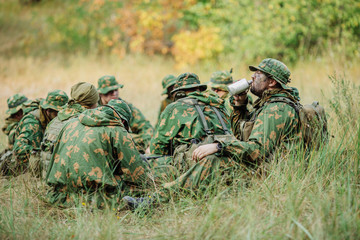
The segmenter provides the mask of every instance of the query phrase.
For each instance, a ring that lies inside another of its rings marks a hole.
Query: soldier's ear
[[[273,87],[271,88],[277,87],[275,86],[279,83],[277,81],[271,78],[269,78],[269,87]]]

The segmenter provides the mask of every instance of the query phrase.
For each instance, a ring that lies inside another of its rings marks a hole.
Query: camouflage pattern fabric
[[[69,99],[67,95],[64,91],[60,90],[55,90],[50,92],[49,92],[46,98],[47,99],[43,99],[40,101],[40,105],[42,109],[52,109],[56,111],[61,111],[66,103],[70,100]]]
[[[21,110],[24,103],[28,102],[28,98],[25,95],[21,94],[15,94],[7,99],[8,109],[6,112],[6,114],[11,115],[16,113]]]
[[[174,180],[163,184],[164,189],[176,189],[180,188],[190,190],[198,190],[205,189],[214,178],[224,177],[224,172],[231,172],[236,168],[244,169],[248,167],[253,167],[265,159],[271,156],[275,149],[284,147],[289,148],[299,140],[299,120],[294,109],[286,103],[268,103],[271,98],[280,96],[298,99],[297,90],[293,88],[292,95],[287,91],[282,89],[269,91],[265,91],[262,98],[255,101],[255,111],[250,113],[246,109],[246,105],[237,107],[232,115],[232,122],[237,130],[236,135],[241,136],[241,123],[244,118],[250,119],[252,118],[254,122],[254,126],[248,141],[241,141],[233,137],[222,139],[217,137],[216,141],[221,143],[223,147],[221,152],[207,156],[197,163],[192,160],[190,155],[184,158],[184,162],[175,164],[181,164],[175,167],[179,170],[180,175]],[[168,160],[159,164],[173,164],[172,159]],[[187,152],[192,152],[190,147]],[[184,169],[187,171],[180,171]]]
[[[156,125],[157,125],[160,119],[161,114],[165,109],[167,106],[173,102],[170,98],[166,98],[162,100],[161,103],[158,116],[158,120]]]
[[[41,160],[40,164],[39,169],[42,173],[42,176],[44,179],[48,168],[51,156],[55,142],[62,128],[67,122],[73,118],[77,117],[78,115],[86,110],[86,108],[76,103],[72,104],[68,104],[67,107],[59,112],[56,118],[51,121],[46,128],[43,139],[41,143],[41,151],[40,156]]]
[[[189,144],[193,138],[201,142],[207,135],[204,129],[199,116],[194,106],[185,103],[181,101],[176,101],[168,106],[161,115],[160,120],[156,128],[154,136],[150,144],[150,150],[152,154],[161,155],[172,155],[175,148],[182,144]],[[226,125],[230,130],[230,123],[222,105],[223,101],[216,94],[208,92],[202,92],[196,91],[188,94],[188,98],[197,100],[204,114],[209,127],[213,132],[215,134],[223,134],[224,132],[220,123],[215,113],[210,107],[211,106],[218,108],[222,115]]]
[[[175,85],[176,81],[176,77],[173,75],[168,75],[164,77],[162,81],[163,92],[161,93],[164,95],[168,93],[168,88],[174,85]]]
[[[103,94],[107,94],[110,91],[115,90],[121,88],[123,88],[124,85],[120,84],[117,82],[115,77],[110,75],[105,75],[107,76],[102,76],[102,77],[98,79],[98,89],[99,93]]]
[[[89,200],[98,207],[103,207],[106,203],[113,204],[117,204],[124,194],[135,194],[142,191],[151,185],[152,180],[149,174],[148,164],[142,160],[136,148],[131,136],[126,130],[122,122],[113,110],[104,106],[97,109],[86,110],[77,118],[70,120],[62,129],[59,136],[59,141],[54,150],[47,175],[47,183],[53,188],[48,194],[48,198],[51,203],[56,203],[62,206],[70,206],[79,201],[86,201],[79,199],[83,196]]]
[[[262,60],[259,65],[260,66],[249,66],[250,71],[255,71],[259,70],[269,75],[280,84],[283,89],[287,90],[292,91],[291,87],[287,86],[287,84],[291,82],[291,81],[290,77],[291,73],[287,66],[285,64],[278,60],[270,58],[269,58]]]
[[[199,78],[196,74],[187,72],[179,75],[176,80],[176,82],[172,91],[171,90],[171,94],[175,93],[177,91],[181,90],[185,90],[194,88],[198,88],[201,90],[199,91],[204,91],[207,89],[207,85],[205,84],[201,84]]]
[[[41,122],[37,116],[41,116],[39,115],[42,114],[40,109],[34,111],[29,113],[23,117],[19,123],[18,127],[15,134],[16,138],[13,149],[17,164],[21,172],[27,168],[30,155],[33,150],[39,150],[46,124]]]
[[[12,150],[15,141],[15,137],[16,129],[18,125],[19,121],[16,120],[9,117],[5,119],[5,123],[3,127],[2,128],[2,132],[3,130],[4,134],[8,136],[8,145],[7,149],[8,149]]]
[[[151,138],[152,138],[154,130],[150,123],[145,117],[140,110],[130,103],[127,102],[120,98],[118,99],[128,104],[129,107],[131,111],[130,128],[132,137],[136,144],[138,150],[142,153],[144,153],[147,147],[149,146]],[[101,105],[101,101],[99,101],[99,105]]]
[[[288,148],[299,140],[299,119],[296,112],[293,107],[285,103],[278,102],[274,103],[269,103],[271,98],[280,97],[290,98],[299,100],[297,88],[291,88],[291,91],[283,89],[268,90],[263,93],[262,97],[256,100],[253,106],[255,111],[250,112],[247,110],[245,105],[235,109],[231,117],[232,127],[234,134],[239,140],[227,142],[223,141],[221,143],[223,147],[221,155],[233,158],[241,162],[245,162],[255,164],[267,158],[273,153],[275,149],[281,147]],[[242,126],[245,118],[249,122],[253,122],[253,127],[250,135],[247,141],[241,141],[242,131],[243,131]]]
[[[57,111],[62,110],[63,106],[67,103],[68,99],[67,94],[63,91],[59,90],[55,90],[48,93],[47,98],[40,101],[40,107],[25,115],[21,120],[15,134],[16,138],[13,149],[16,161],[17,166],[15,168],[19,168],[19,171],[24,171],[28,166],[28,162],[31,154],[33,150],[38,151],[40,150],[40,144],[42,140],[45,129],[47,125],[50,121],[45,112],[45,108],[44,110],[43,107],[52,109]]]

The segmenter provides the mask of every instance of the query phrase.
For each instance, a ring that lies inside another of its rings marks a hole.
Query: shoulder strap
[[[295,102],[292,100],[288,98],[284,97],[274,97],[276,98],[272,98],[267,102],[269,103],[278,102],[282,102],[287,104],[294,108],[297,113],[299,113],[299,112],[302,107],[302,106],[299,102]]]
[[[215,107],[211,106],[211,109],[214,111],[222,126],[225,134],[228,135],[230,134],[230,132],[226,126],[224,121],[220,114],[219,110]]]
[[[194,106],[198,113],[202,122],[204,129],[207,135],[212,135],[212,134],[209,128],[208,127],[205,117],[203,112],[198,104],[195,104]]]

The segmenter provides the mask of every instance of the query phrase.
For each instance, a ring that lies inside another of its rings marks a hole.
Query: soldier
[[[22,172],[27,169],[30,156],[33,150],[39,150],[45,129],[48,123],[52,120],[68,101],[68,96],[64,91],[58,90],[53,90],[55,91],[49,92],[46,99],[42,99],[38,108],[32,111],[23,117],[20,122],[15,134],[16,138],[14,145],[13,152],[15,156],[15,165],[13,169],[14,173]]]
[[[194,141],[199,142],[203,141],[207,135],[214,134],[224,134],[225,130],[230,129],[230,123],[223,106],[223,100],[216,95],[210,92],[203,92],[207,89],[207,84],[201,84],[197,75],[193,73],[184,73],[177,77],[177,80],[171,93],[173,94],[176,101],[167,106],[161,115],[159,124],[158,124],[153,138],[150,144],[150,150],[151,154],[162,155],[172,155],[176,147],[183,144],[189,144]],[[209,129],[204,128],[201,114],[197,108],[198,106],[204,117]],[[224,121],[225,129],[219,119],[215,111],[218,111],[220,118]]]
[[[231,117],[233,129],[237,129],[234,133],[238,140],[228,142],[224,141],[206,145],[200,147],[193,152],[193,160],[198,161],[209,155],[217,152],[220,156],[230,157],[237,161],[255,165],[270,157],[273,152],[278,148],[282,146],[286,148],[293,145],[299,139],[300,125],[299,117],[294,107],[280,100],[286,98],[294,102],[298,102],[300,100],[297,88],[286,86],[290,81],[290,72],[285,64],[275,59],[268,58],[263,60],[257,67],[249,65],[249,69],[255,73],[252,76],[253,81],[250,90],[253,94],[259,97],[254,103],[254,109],[251,113],[246,109],[247,95],[234,96],[234,112]]]
[[[49,203],[55,203],[65,207],[75,204],[79,201],[80,196],[86,197],[96,206],[102,208],[106,203],[113,204],[117,204],[122,195],[132,192],[135,196],[137,191],[141,191],[150,186],[152,181],[149,174],[149,169],[147,163],[141,159],[131,136],[127,131],[129,128],[129,122],[132,116],[130,109],[125,101],[117,99],[109,101],[107,105],[104,105],[96,109],[89,109],[80,114],[78,118],[71,119],[62,129],[59,135],[59,141],[56,145],[51,159],[49,168],[46,179],[48,185],[52,187],[48,194]],[[80,203],[87,201],[84,198]]]
[[[191,156],[193,161],[190,169],[175,180],[163,185],[163,190],[177,188],[196,189],[201,186],[205,186],[226,168],[235,168],[242,164],[253,168],[258,166],[265,160],[270,161],[272,155],[276,149],[286,149],[290,148],[299,142],[300,136],[300,124],[299,117],[294,107],[281,100],[283,97],[295,102],[299,101],[298,89],[286,85],[290,82],[290,72],[285,64],[275,59],[268,58],[263,60],[257,67],[249,65],[249,69],[255,73],[252,76],[253,82],[250,89],[252,93],[259,97],[254,103],[254,109],[251,113],[246,108],[248,99],[246,92],[239,96],[234,96],[232,100],[234,109],[231,118],[232,128],[238,130],[234,133],[238,138],[218,139],[213,143],[201,145],[192,152]],[[131,206],[146,205],[152,202],[147,198],[134,198],[127,196],[124,200]]]
[[[167,75],[163,78],[162,83],[163,90],[162,95],[166,95],[166,98],[162,100],[160,108],[158,118],[158,122],[160,118],[160,116],[163,111],[169,104],[173,102],[171,95],[171,91],[172,91],[174,86],[176,82],[176,77],[173,75]]]
[[[28,102],[28,98],[25,95],[21,94],[15,94],[7,99],[8,109],[6,112],[7,115],[9,115],[5,120],[5,124],[2,128],[2,130],[8,137],[8,150],[12,150],[15,139],[15,131],[18,124],[24,115],[23,109],[22,108],[24,104],[24,103]]]
[[[131,104],[125,101],[129,106],[131,110],[132,114],[130,121],[130,127],[132,134],[134,140],[140,152],[144,153],[149,144],[151,138],[154,130],[149,121],[145,117],[140,110]],[[112,99],[118,99],[123,100],[119,96],[118,88],[123,88],[123,85],[117,82],[114,76],[102,76],[98,81],[98,89],[100,98],[99,105],[103,105],[108,103]]]
[[[231,115],[233,109],[230,102],[230,98],[231,96],[228,90],[227,86],[232,83],[234,83],[232,75],[231,77],[232,70],[228,71],[220,71],[214,72],[211,76],[210,81],[208,84],[212,91],[216,92],[220,98],[224,100],[224,105],[228,114]],[[248,104],[251,105],[253,101],[250,95],[248,95]]]
[[[89,83],[81,82],[74,85],[71,89],[71,98],[66,106],[63,110],[59,111],[58,115],[49,123],[45,131],[43,140],[41,144],[41,158],[40,165],[35,164],[33,171],[38,175],[42,172],[42,177],[45,177],[50,159],[55,142],[60,131],[65,124],[67,122],[71,119],[77,117],[81,113],[87,109],[96,108],[99,100],[99,95],[97,91],[95,86]]]

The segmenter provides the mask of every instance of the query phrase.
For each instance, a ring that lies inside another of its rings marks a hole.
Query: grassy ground
[[[177,197],[170,202],[148,212],[140,211],[136,212],[122,211],[117,214],[111,210],[98,211],[85,206],[69,209],[59,209],[48,205],[41,200],[46,190],[42,182],[28,175],[24,175],[11,179],[0,178],[0,239],[46,239],[50,238],[69,239],[142,239],[146,238],[165,239],[171,238],[182,239],[239,239],[360,239],[360,172],[359,161],[360,157],[359,102],[360,91],[358,78],[359,70],[356,63],[341,64],[323,60],[319,62],[300,63],[292,68],[292,86],[298,86],[304,103],[309,103],[313,100],[319,100],[326,108],[329,115],[330,130],[333,137],[328,146],[313,154],[306,164],[300,153],[295,153],[270,164],[270,174],[261,178],[254,177],[245,181],[239,179],[229,186],[221,184],[207,194],[194,197],[185,196]],[[161,78],[168,73],[179,74],[180,70],[173,70],[171,61],[159,58],[131,57],[121,60],[114,58],[79,57],[43,59],[42,58],[0,58],[0,76],[2,87],[0,94],[1,125],[3,121],[7,97],[17,92],[22,92],[31,98],[45,97],[47,92],[57,88],[62,89],[69,93],[72,85],[80,81],[85,81],[95,84],[100,76],[113,73],[125,86],[119,94],[141,109],[154,125],[156,120],[158,108],[161,97]],[[232,66],[224,64],[200,66],[185,70],[198,73],[203,82],[207,82],[212,71],[234,67],[234,78],[250,77],[251,73],[238,63]],[[341,82],[342,76],[334,83],[327,77],[335,72],[341,76],[345,73],[349,81]],[[6,138],[1,133],[1,150],[6,144]]]

